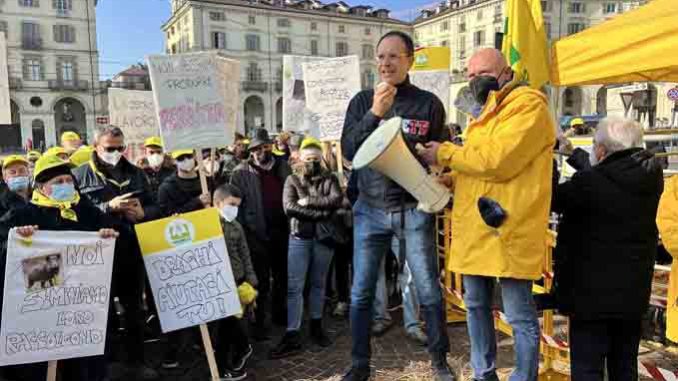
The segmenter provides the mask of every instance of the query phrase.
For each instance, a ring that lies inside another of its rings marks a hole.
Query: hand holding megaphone
[[[375,89],[371,111],[375,115],[381,118],[383,118],[393,105],[396,93],[397,93],[397,88],[385,82],[381,82]]]

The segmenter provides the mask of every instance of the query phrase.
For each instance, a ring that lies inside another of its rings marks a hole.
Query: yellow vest
[[[657,223],[662,239],[664,246],[667,250],[674,258],[671,270],[669,285],[667,308],[667,338],[674,342],[678,342],[678,176],[674,176],[666,180],[664,192],[661,198],[658,211]]]

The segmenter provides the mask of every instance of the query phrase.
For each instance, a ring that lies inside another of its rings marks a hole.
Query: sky
[[[109,79],[132,64],[143,62],[145,54],[164,53],[163,36],[161,25],[170,17],[170,0],[99,0],[97,7],[97,35],[100,60],[100,78]],[[392,10],[391,17],[407,20],[414,18],[418,13],[418,9],[437,4],[431,0],[350,0],[345,2],[351,5],[363,4],[379,8],[386,8]]]

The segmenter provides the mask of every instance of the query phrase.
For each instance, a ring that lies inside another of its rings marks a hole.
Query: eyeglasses
[[[112,146],[110,147],[103,147],[104,150],[109,153],[118,152],[124,152],[126,148],[125,146],[120,146],[114,147],[116,146]]]
[[[409,55],[405,53],[401,53],[403,54],[383,54],[377,55],[376,59],[375,57],[376,62],[380,64],[386,62],[386,61],[391,62],[398,60],[401,58],[405,57],[409,57]]]

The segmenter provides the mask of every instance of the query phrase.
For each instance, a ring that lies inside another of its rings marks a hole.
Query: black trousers
[[[607,364],[608,379],[615,381],[638,381],[637,359],[641,334],[641,320],[626,320],[616,319],[594,320],[584,320],[570,319],[570,330],[571,370],[573,381],[603,381],[604,377],[605,364]]]
[[[220,373],[223,373],[228,370],[232,369],[233,365],[232,361],[235,356],[241,357],[249,347],[249,341],[244,322],[234,316],[218,320],[218,338],[215,347],[217,360]]]
[[[257,289],[258,293],[257,302],[257,307],[255,311],[256,327],[259,334],[266,326],[266,320],[269,314],[266,310],[271,309],[273,321],[279,325],[286,326],[287,316],[287,256],[289,239],[288,232],[284,231],[270,232],[271,240],[263,242],[254,237],[248,237],[248,241],[252,262],[259,283]]]

